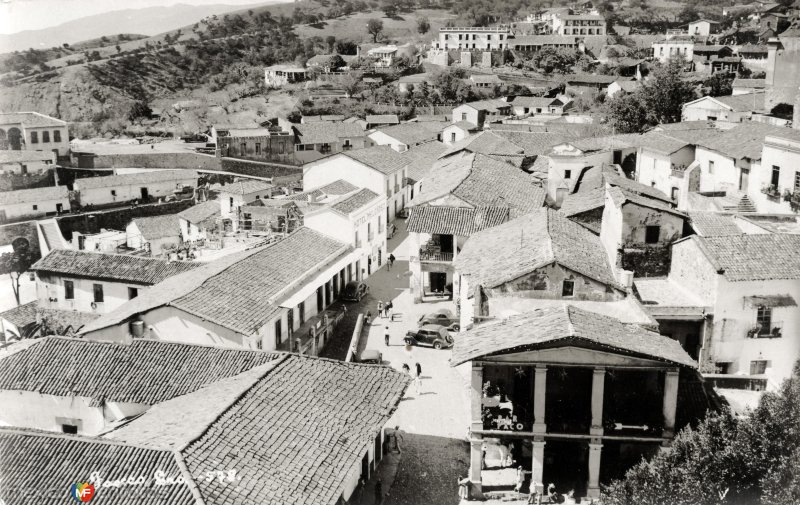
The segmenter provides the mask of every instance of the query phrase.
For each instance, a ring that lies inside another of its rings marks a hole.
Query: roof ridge
[[[63,439],[86,443],[96,443],[121,447],[128,447],[141,450],[164,453],[169,452],[168,450],[143,446],[126,442],[120,440],[88,435],[63,433],[32,428],[26,428],[14,426],[0,426],[0,434],[9,433],[25,436],[37,436],[58,439]]]
[[[185,483],[193,497],[196,505],[206,505],[201,492],[182,455],[179,451],[173,449],[172,455]]]

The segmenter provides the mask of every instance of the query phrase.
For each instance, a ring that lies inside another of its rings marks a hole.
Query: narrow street
[[[349,307],[348,316],[354,318],[355,313],[369,310],[376,317],[378,301],[392,301],[394,313],[400,315],[401,320],[394,321],[375,317],[361,341],[359,352],[367,348],[382,351],[384,363],[401,371],[404,362],[413,370],[418,362],[422,368],[421,390],[418,395],[412,383],[389,425],[400,426],[401,436],[401,454],[393,453],[381,464],[380,474],[384,496],[383,503],[394,505],[455,504],[459,503],[457,479],[466,475],[469,462],[468,445],[466,439],[468,424],[468,396],[466,378],[449,364],[451,349],[436,350],[426,347],[414,347],[410,353],[405,351],[404,338],[406,331],[416,328],[416,322],[422,314],[444,307],[454,310],[454,303],[449,300],[434,303],[414,304],[409,288],[408,262],[409,258],[406,224],[404,220],[396,219],[397,233],[389,242],[389,249],[397,258],[391,271],[386,264],[366,281],[370,288],[369,295],[358,304]],[[374,479],[366,485],[360,504],[375,504]],[[388,325],[390,334],[390,346],[384,344],[384,331]]]

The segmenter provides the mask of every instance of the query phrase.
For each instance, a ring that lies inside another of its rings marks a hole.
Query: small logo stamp
[[[76,483],[72,484],[70,491],[70,495],[76,502],[81,503],[86,503],[91,501],[95,494],[95,488],[93,484],[85,482],[81,483]]]

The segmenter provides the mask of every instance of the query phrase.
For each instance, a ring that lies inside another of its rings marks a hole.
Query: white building
[[[398,52],[398,47],[395,45],[386,45],[384,46],[376,47],[368,50],[367,53],[369,57],[373,59],[373,65],[380,68],[390,68],[393,64]]]
[[[274,187],[274,185],[265,181],[253,179],[238,179],[240,180],[222,186],[218,189],[219,195],[220,214],[223,220],[230,220],[231,229],[235,231],[239,229],[238,216],[240,207],[251,204],[259,200],[271,198]]]
[[[575,36],[597,35],[602,36],[606,34],[606,21],[604,17],[599,15],[583,14],[578,14],[574,15],[564,15],[557,17],[554,23],[554,32],[560,35]]]
[[[652,43],[653,53],[654,58],[663,63],[667,62],[670,58],[681,58],[688,63],[693,60],[695,42],[690,38],[676,38],[658,41]]]
[[[719,25],[719,23],[715,21],[706,19],[700,19],[695,21],[688,23],[688,35],[695,36],[702,36],[706,37],[716,32]]]
[[[69,136],[66,122],[37,112],[19,112],[15,113],[0,113],[0,150],[13,150],[44,151],[52,153],[56,156],[65,156],[69,154]]]
[[[432,43],[434,49],[441,49],[445,50],[456,49],[497,50],[502,50],[508,48],[509,44],[509,38],[513,35],[508,27],[446,27],[440,29],[439,38]]]
[[[280,64],[265,68],[265,82],[268,88],[279,88],[289,84],[305,81],[307,77],[307,71],[305,68],[292,65]]]
[[[183,242],[192,242],[206,240],[209,235],[220,228],[221,220],[220,202],[215,200],[210,200],[193,206],[177,214],[179,222]]]
[[[338,315],[326,310],[338,297],[346,283],[360,278],[361,263],[352,247],[313,230],[303,227],[276,242],[214,260],[188,272],[170,278],[156,286],[145,296],[126,304],[85,326],[80,332],[86,339],[120,342],[129,340],[132,330],[131,323],[141,320],[145,338],[228,347],[301,352],[317,356],[329,337],[324,331],[312,333],[311,328],[325,328],[324,320],[332,320]]]
[[[369,189],[378,194],[385,194],[387,199],[386,221],[390,223],[405,206],[405,191],[407,172],[406,158],[389,146],[378,146],[370,148],[343,152],[304,165],[303,186],[307,190],[315,189],[338,180],[344,180],[357,187]]]
[[[0,174],[13,174],[17,175],[36,174],[42,174],[53,166],[56,161],[56,156],[54,152],[38,151],[20,151],[0,150]]]
[[[353,247],[362,267],[361,275],[365,278],[382,266],[388,256],[385,213],[386,205],[386,197],[365,188],[356,190],[340,197],[325,206],[305,212],[303,225]]]
[[[117,203],[125,203],[136,200],[142,203],[173,196],[177,193],[183,192],[185,188],[196,188],[198,176],[197,171],[189,170],[149,170],[143,172],[97,177],[91,177],[76,179],[73,184],[74,189],[77,193],[81,205],[107,205]]]
[[[764,108],[764,91],[755,93],[713,97],[707,96],[682,104],[682,121],[715,121],[742,122],[751,118],[754,112],[761,112]]]
[[[455,124],[464,121],[468,122],[477,127],[481,128],[487,123],[499,120],[506,117],[512,113],[512,108],[511,104],[499,99],[487,99],[463,104],[453,108],[451,122]]]
[[[406,123],[390,126],[379,127],[368,135],[368,143],[370,146],[383,145],[389,145],[396,151],[403,152],[415,146],[428,142],[439,140],[443,129],[447,124],[443,122],[414,122],[412,123]]]
[[[46,256],[35,263],[30,270],[36,273],[36,290],[39,307],[43,308],[103,314],[112,311],[121,305],[142,294],[151,286],[169,277],[195,268],[196,264],[136,256],[61,249],[54,249]]]
[[[0,222],[29,219],[58,214],[70,210],[69,192],[66,186],[53,186],[49,187],[0,192]]]
[[[136,250],[141,249],[155,256],[169,253],[182,244],[182,235],[178,216],[170,214],[158,216],[135,218],[126,226],[127,247]]]
[[[773,213],[783,213],[796,212],[800,207],[800,130],[783,129],[773,132],[764,139],[760,167],[756,170],[752,170],[749,175],[749,195],[758,209],[762,212]]]

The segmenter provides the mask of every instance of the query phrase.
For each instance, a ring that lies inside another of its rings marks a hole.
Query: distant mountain
[[[246,9],[250,6],[221,4],[199,5],[176,4],[168,7],[153,7],[138,9],[128,9],[89,16],[67,22],[57,26],[38,30],[30,30],[7,35],[0,35],[0,53],[31,48],[43,49],[87,40],[122,33],[132,33],[150,35],[150,36],[186,26],[211,15]],[[259,6],[276,2],[281,0],[253,2],[252,6]]]

